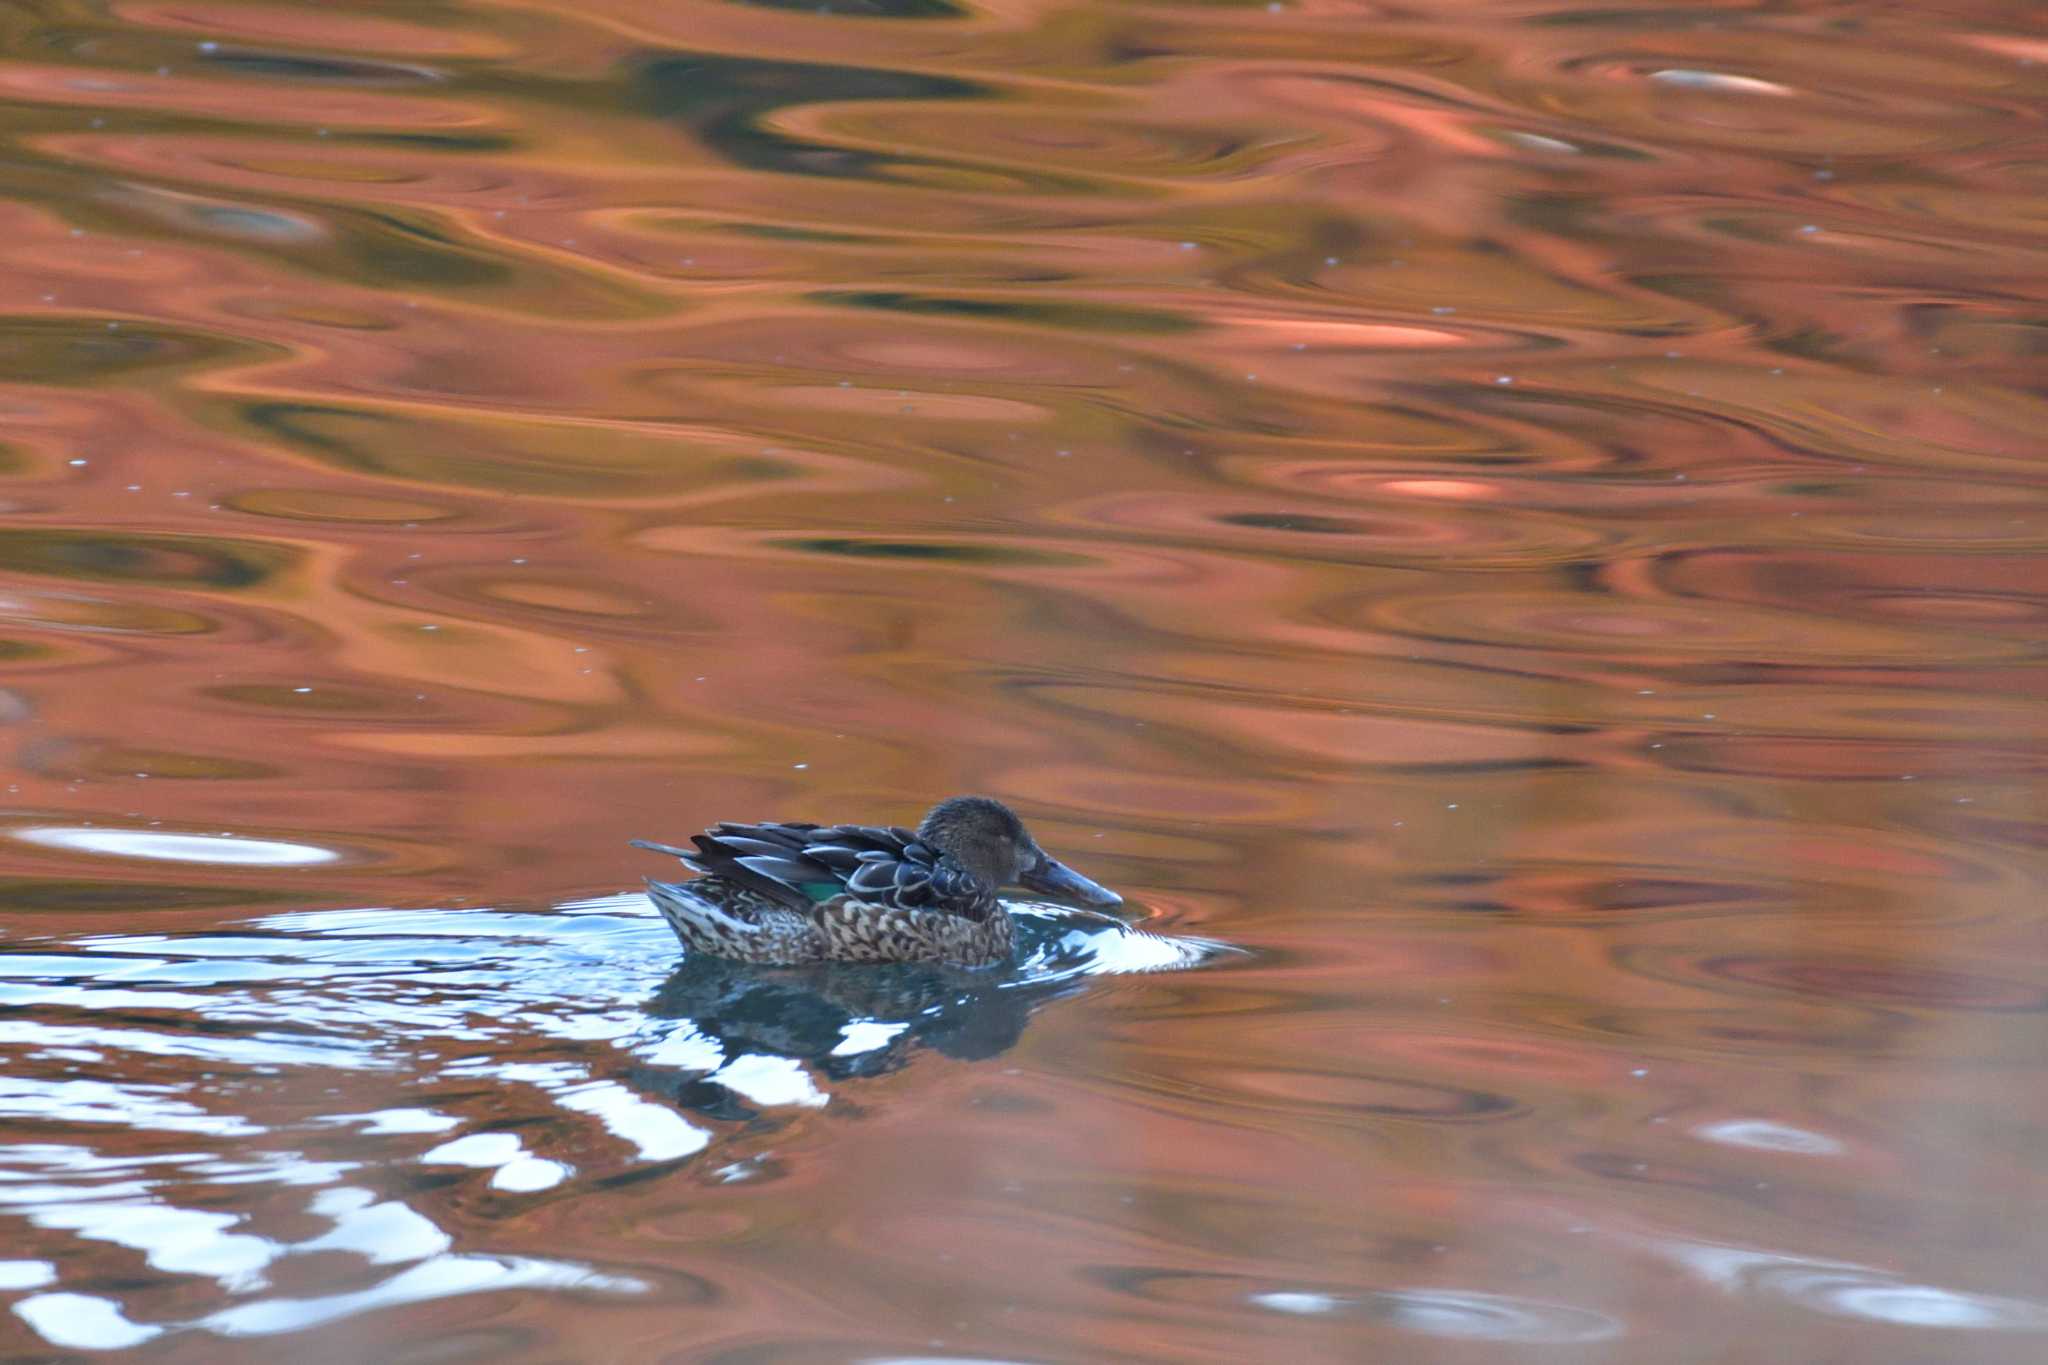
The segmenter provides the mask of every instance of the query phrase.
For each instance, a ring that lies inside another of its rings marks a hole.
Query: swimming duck
[[[1005,958],[1012,946],[1012,923],[997,894],[1012,884],[1097,907],[1118,906],[1122,898],[1045,854],[1013,811],[992,797],[962,796],[940,802],[916,829],[802,823],[720,824],[693,838],[694,850],[635,839],[632,845],[676,857],[703,876],[683,884],[647,879],[650,896],[686,949],[759,964],[934,961],[977,967]]]

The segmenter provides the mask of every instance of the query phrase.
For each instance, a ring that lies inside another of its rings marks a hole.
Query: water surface
[[[2048,1349],[2048,1081],[2043,548],[2043,41],[2030,4],[1160,4],[899,0],[364,4],[36,0],[0,17],[0,1055],[0,1357],[337,1360],[2034,1362]],[[958,790],[1009,798],[1053,851],[1127,896],[1132,930],[1035,906],[1010,970],[762,974],[685,961],[635,888],[661,865],[624,845],[729,818],[903,821]]]

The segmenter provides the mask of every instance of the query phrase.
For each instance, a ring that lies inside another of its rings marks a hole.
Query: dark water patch
[[[18,316],[0,318],[0,372],[9,382],[58,386],[93,386],[114,382],[131,382],[144,377],[163,378],[185,371],[214,367],[239,360],[253,360],[266,355],[266,348],[235,339],[118,318],[38,318]]]
[[[365,214],[360,232],[343,232],[341,244],[352,267],[389,285],[430,285],[437,288],[466,288],[503,287],[513,278],[513,271],[502,261],[480,247],[464,247],[447,232],[426,221],[393,214]]]
[[[438,415],[299,403],[263,402],[242,405],[238,416],[254,430],[336,469],[375,475],[401,484],[432,485],[532,496],[605,499],[668,485],[680,469],[696,468],[719,476],[729,472],[729,460],[656,431],[617,430],[598,435],[575,423],[514,422],[456,412]]]
[[[367,525],[401,525],[439,522],[461,518],[462,512],[434,502],[338,489],[273,488],[250,490],[228,496],[223,502],[241,512],[290,521],[325,522]]]
[[[1366,528],[1366,524],[1354,519],[1306,513],[1236,513],[1222,516],[1218,519],[1226,525],[1324,535],[1349,535]]]
[[[877,68],[738,58],[710,53],[647,57],[634,61],[630,81],[636,104],[654,117],[683,123],[710,149],[739,166],[787,174],[871,179],[885,178],[921,162],[787,135],[768,126],[776,112],[793,106],[864,101],[936,102],[992,98],[993,89],[977,81]]]
[[[824,537],[770,542],[779,548],[847,558],[945,562],[984,565],[1008,565],[1054,567],[1074,567],[1089,563],[1085,556],[1019,546],[931,541],[901,541]]]
[[[173,910],[208,908],[256,907],[297,896],[275,895],[244,886],[110,881],[103,878],[75,879],[36,877],[12,877],[0,880],[0,905],[11,911],[55,915],[68,913],[138,915]]]
[[[242,682],[216,685],[202,690],[202,695],[240,707],[280,711],[292,714],[329,715],[339,714],[367,716],[431,714],[428,709],[419,705],[416,696],[353,686],[328,684]]]
[[[428,67],[325,56],[219,47],[201,48],[200,60],[210,67],[232,74],[295,82],[330,85],[380,87],[436,84],[448,79],[443,73]]]
[[[1201,325],[1197,320],[1171,314],[1092,303],[1048,303],[1031,301],[954,298],[899,293],[823,291],[811,296],[817,302],[838,306],[922,315],[1010,321],[1082,331],[1147,335],[1171,334],[1197,330]]]
[[[948,0],[728,0],[733,3],[811,14],[900,19],[958,18],[968,14],[968,10]]]
[[[16,528],[0,530],[0,570],[88,582],[157,584],[176,587],[235,591],[256,587],[287,573],[300,558],[289,546],[221,537],[101,532],[55,528]]]
[[[126,778],[139,776],[174,781],[246,781],[274,779],[286,771],[277,765],[234,758],[222,755],[139,748],[121,745],[80,743],[40,757],[30,766],[47,775],[80,779]]]

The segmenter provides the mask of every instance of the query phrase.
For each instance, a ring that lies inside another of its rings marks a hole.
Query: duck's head
[[[1121,905],[1121,896],[1072,870],[1042,850],[1016,814],[999,801],[987,797],[963,796],[943,801],[928,813],[918,829],[918,840],[951,857],[969,871],[996,887],[1016,885],[1097,908]]]

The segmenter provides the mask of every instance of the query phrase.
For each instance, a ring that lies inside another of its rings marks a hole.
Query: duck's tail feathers
[[[694,868],[698,865],[694,862],[698,856],[698,850],[683,848],[658,842],[635,838],[628,841],[628,845],[661,854],[677,857]]]
[[[712,898],[695,892],[693,884],[664,882],[648,877],[645,884],[651,901],[686,948],[744,960],[755,957],[771,936],[763,927],[731,912]]]

